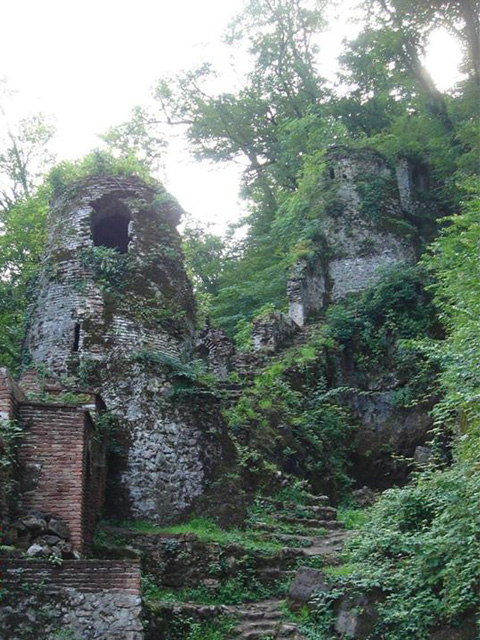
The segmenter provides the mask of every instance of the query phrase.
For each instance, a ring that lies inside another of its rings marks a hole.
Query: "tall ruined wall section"
[[[349,294],[364,290],[378,279],[382,268],[414,260],[413,241],[407,237],[410,230],[405,218],[405,204],[408,197],[411,204],[411,192],[405,182],[404,170],[396,175],[391,171],[385,159],[375,151],[368,149],[350,149],[339,146],[329,150],[326,157],[326,169],[323,179],[322,188],[324,213],[320,222],[324,241],[323,246],[319,246],[315,257],[309,261],[302,261],[294,266],[288,285],[289,317],[302,327],[308,316],[317,313],[328,304],[337,302]],[[402,183],[398,182],[401,173]]]
[[[176,392],[176,382],[181,379],[182,361],[188,360],[193,342],[194,305],[191,287],[184,269],[179,236],[176,229],[182,211],[161,187],[150,187],[136,178],[97,177],[72,185],[52,205],[49,221],[49,236],[35,304],[32,308],[25,348],[34,364],[43,365],[56,374],[74,378],[80,383],[98,388],[109,410],[117,417],[120,425],[115,456],[111,461],[115,491],[115,515],[151,518],[163,522],[175,520],[203,491],[230,446],[214,401],[201,402],[193,388],[188,399]]]

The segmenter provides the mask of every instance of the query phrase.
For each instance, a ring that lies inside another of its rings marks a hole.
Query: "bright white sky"
[[[114,0],[3,0],[1,9],[2,35],[0,42],[0,78],[6,77],[9,87],[18,91],[17,108],[21,116],[41,110],[52,116],[58,131],[54,146],[60,160],[78,158],[98,145],[97,135],[127,119],[133,106],[147,103],[151,88],[159,78],[208,60],[226,68],[229,53],[220,40],[227,24],[242,7],[243,0]],[[239,216],[242,205],[238,200],[239,168],[195,163],[189,156],[184,142],[176,139],[167,155],[165,174],[161,178],[187,211],[202,220],[214,222],[219,230]],[[440,89],[448,89],[458,76],[459,48],[447,34],[439,32],[433,38],[427,56],[427,64]],[[330,32],[322,38],[322,72],[330,76],[335,68],[335,59],[344,36],[353,37],[358,27],[347,22],[348,9],[356,0],[345,0]]]

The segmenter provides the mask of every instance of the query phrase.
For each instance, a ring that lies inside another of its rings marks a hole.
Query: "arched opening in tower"
[[[131,214],[127,207],[120,201],[110,196],[104,196],[92,204],[94,211],[92,215],[91,224],[93,242],[94,246],[102,246],[114,249],[123,254],[128,252],[128,246],[130,241],[129,234],[129,224],[131,220]]]

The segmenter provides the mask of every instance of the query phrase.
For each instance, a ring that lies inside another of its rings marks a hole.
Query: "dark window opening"
[[[95,246],[102,246],[114,249],[123,254],[128,252],[128,248],[130,240],[129,235],[129,224],[131,220],[131,216],[127,207],[120,201],[110,196],[104,196],[92,205],[94,210],[91,223],[93,242]]]
[[[335,172],[333,168],[331,167],[330,166],[329,173],[330,179],[335,179]]]
[[[348,177],[346,173],[343,173],[342,176],[342,178],[346,180]]]
[[[72,349],[74,353],[79,351],[80,337],[80,324],[76,322],[74,329],[74,338],[73,345]]]
[[[411,179],[413,188],[418,190],[425,191],[429,190],[430,185],[429,174],[428,168],[424,165],[420,164],[414,164],[411,170]]]

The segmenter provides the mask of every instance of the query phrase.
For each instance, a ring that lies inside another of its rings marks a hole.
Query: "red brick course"
[[[57,589],[73,588],[83,593],[96,592],[103,592],[120,593],[132,595],[140,595],[141,591],[140,580],[140,565],[138,561],[95,560],[79,560],[63,561],[60,566],[53,566],[50,562],[42,560],[10,559],[0,558],[2,586],[15,591],[23,585],[41,585]]]

